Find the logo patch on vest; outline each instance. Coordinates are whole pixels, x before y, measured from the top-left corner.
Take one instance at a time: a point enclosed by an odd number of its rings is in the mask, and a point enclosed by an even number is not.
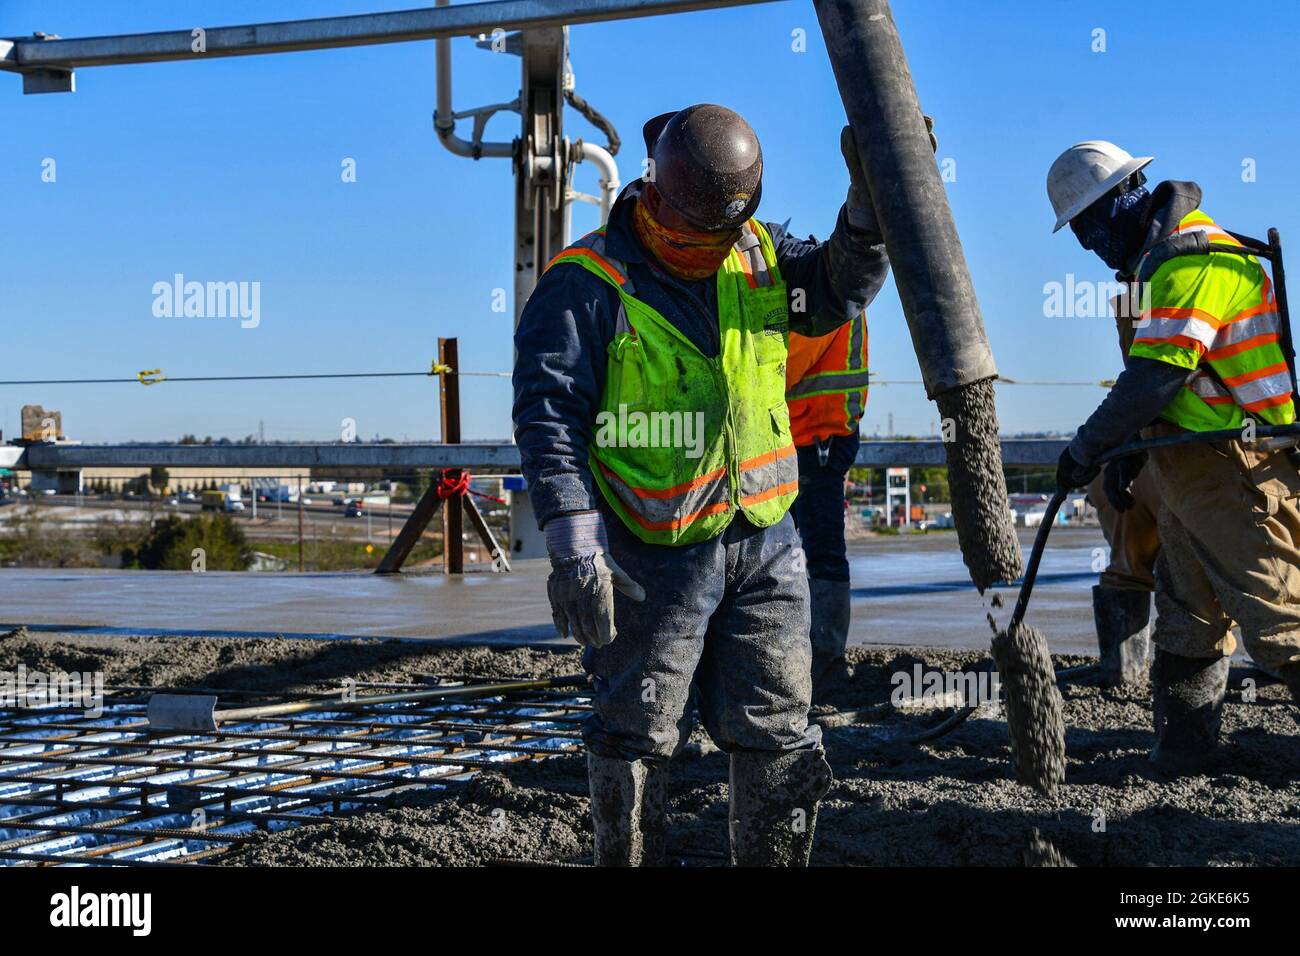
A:
[[[770,310],[763,317],[764,334],[773,335],[784,335],[788,330],[788,310],[782,306]]]

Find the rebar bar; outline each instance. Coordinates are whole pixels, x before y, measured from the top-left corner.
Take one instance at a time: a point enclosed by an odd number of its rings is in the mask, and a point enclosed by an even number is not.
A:
[[[162,688],[120,687],[105,695],[99,717],[72,707],[0,707],[0,865],[155,865],[169,861],[207,862],[256,830],[292,827],[354,810],[382,808],[400,791],[457,783],[488,767],[576,752],[580,745],[576,724],[590,709],[582,676],[573,676],[508,682],[469,678],[460,686],[385,683],[372,685],[386,692],[343,701],[304,689],[288,700],[257,691],[214,692],[258,705],[225,708],[220,729],[198,732],[150,729],[144,702]]]

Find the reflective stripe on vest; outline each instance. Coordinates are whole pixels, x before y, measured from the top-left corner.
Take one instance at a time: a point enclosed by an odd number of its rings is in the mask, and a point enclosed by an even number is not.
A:
[[[600,409],[589,446],[592,473],[607,502],[632,532],[648,543],[685,545],[718,535],[741,509],[757,527],[773,525],[783,517],[798,491],[797,463],[784,396],[788,303],[770,237],[760,224],[750,221],[718,274],[718,314],[721,349],[716,359],[707,359],[673,324],[632,294],[625,264],[607,255],[603,229],[588,235],[557,255],[546,268],[569,262],[598,275],[619,291],[619,308]]]
[[[834,435],[848,435],[855,431],[864,412],[868,394],[869,376],[866,359],[866,316],[864,310],[838,331],[829,333],[837,339],[809,368],[798,381],[788,384],[787,396],[794,425],[796,443],[802,445]],[[792,337],[792,351],[807,341]]]
[[[623,481],[619,475],[597,459],[596,463],[605,481],[640,527],[651,532],[679,532],[699,519],[727,512],[731,507],[726,467],[722,467],[681,484],[665,489],[634,488]]]
[[[1295,420],[1290,374],[1279,340],[1281,318],[1270,278],[1256,259],[1222,252],[1199,256],[1175,256],[1160,266],[1147,281],[1144,307],[1129,354],[1197,370],[1161,416],[1193,432],[1238,427],[1246,416],[1260,417],[1266,424],[1288,424]],[[1183,218],[1173,234],[1204,233],[1211,242],[1237,246],[1241,245],[1198,209]]]
[[[574,242],[552,258],[546,267],[545,272],[558,263],[566,261],[579,261],[590,267],[594,266],[599,273],[622,290],[634,295],[634,289],[626,273],[626,266],[621,261],[605,255],[605,227],[601,227]]]

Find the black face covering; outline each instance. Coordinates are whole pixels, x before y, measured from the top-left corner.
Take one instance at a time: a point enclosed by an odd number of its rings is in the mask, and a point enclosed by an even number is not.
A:
[[[1087,208],[1070,222],[1070,226],[1083,248],[1094,252],[1109,268],[1119,271],[1124,269],[1140,249],[1145,233],[1145,222],[1151,198],[1149,192],[1141,185],[1126,192],[1107,196]]]

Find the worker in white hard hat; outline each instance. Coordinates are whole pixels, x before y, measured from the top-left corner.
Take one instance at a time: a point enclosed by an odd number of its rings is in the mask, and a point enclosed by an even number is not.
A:
[[[1128,284],[1137,319],[1130,322],[1125,368],[1105,400],[1079,429],[1059,461],[1057,478],[1060,488],[1082,487],[1098,476],[1097,457],[1133,438],[1235,429],[1248,439],[1167,446],[1110,462],[1104,476],[1106,498],[1121,513],[1133,507],[1132,484],[1147,464],[1158,501],[1159,552],[1154,569],[1157,617],[1152,638],[1156,648],[1151,671],[1156,742],[1150,758],[1158,769],[1174,775],[1205,772],[1214,761],[1236,623],[1249,653],[1260,666],[1278,672],[1300,704],[1300,475],[1287,452],[1255,444],[1251,424],[1280,425],[1295,422],[1292,370],[1283,343],[1288,341],[1270,278],[1254,257],[1210,250],[1208,243],[1242,246],[1199,208],[1202,193],[1193,182],[1163,182],[1148,191],[1142,171],[1150,162],[1106,141],[1088,141],[1069,148],[1051,165],[1047,186],[1059,229],[1068,224],[1083,247],[1094,252]]]

